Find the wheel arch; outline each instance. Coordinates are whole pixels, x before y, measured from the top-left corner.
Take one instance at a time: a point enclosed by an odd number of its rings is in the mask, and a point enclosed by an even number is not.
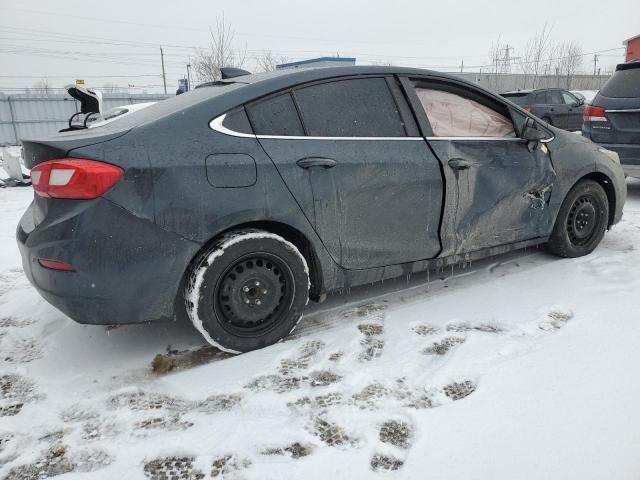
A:
[[[181,306],[184,302],[182,296],[188,277],[194,263],[199,257],[202,251],[206,250],[222,236],[232,231],[248,229],[260,229],[280,236],[291,243],[296,246],[307,262],[311,286],[309,294],[309,298],[318,302],[323,291],[323,277],[321,264],[313,246],[307,236],[297,229],[285,223],[274,221],[265,221],[252,221],[239,224],[229,227],[219,233],[206,242],[201,247],[191,260],[183,273],[179,289],[176,295],[175,304],[175,309],[176,315],[185,316]]]
[[[616,204],[616,193],[611,178],[602,172],[591,172],[580,178],[572,187],[584,180],[592,180],[599,184],[604,190],[607,196],[609,207],[609,216],[607,226],[608,229],[613,225],[615,216]]]

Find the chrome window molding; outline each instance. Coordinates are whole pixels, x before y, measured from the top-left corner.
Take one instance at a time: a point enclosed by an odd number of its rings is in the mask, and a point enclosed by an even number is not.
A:
[[[264,139],[299,140],[321,140],[344,141],[422,141],[424,137],[335,137],[313,136],[294,136],[272,135],[258,135],[239,132],[229,129],[223,125],[225,119],[227,114],[226,113],[217,117],[210,121],[209,127],[213,130],[226,135],[243,138]],[[518,137],[448,137],[444,136],[442,137],[430,136],[425,139],[431,141],[441,140],[456,141],[521,141],[522,139]],[[541,140],[542,144],[552,141],[554,137],[547,139]]]
[[[210,128],[220,133],[231,136],[246,138],[256,138],[256,134],[251,134],[233,131],[224,126],[223,123],[225,119],[227,114],[225,113],[211,120],[209,124]]]
[[[498,137],[468,136],[430,136],[425,138],[428,140],[437,140],[460,141],[517,141],[521,141],[522,139],[518,137]]]

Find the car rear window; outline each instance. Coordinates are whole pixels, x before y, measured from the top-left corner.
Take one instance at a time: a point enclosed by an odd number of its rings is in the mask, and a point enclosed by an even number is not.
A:
[[[542,105],[550,103],[547,97],[547,93],[545,92],[540,92],[535,95],[535,99],[534,103],[537,104],[542,104]]]
[[[308,135],[327,137],[404,137],[406,134],[399,111],[384,78],[369,78],[334,81],[305,87],[295,90],[295,96]]]
[[[304,130],[291,95],[287,92],[247,106],[247,112],[255,134],[260,135],[295,136],[304,136]]]
[[[223,126],[233,131],[243,133],[250,134],[254,133],[252,129],[245,111],[244,107],[241,106],[227,113],[223,122]]]
[[[605,97],[616,98],[640,98],[640,68],[632,68],[628,69],[616,71],[612,77],[607,81],[599,93]]]
[[[520,106],[529,104],[528,103],[528,98],[527,94],[502,94],[503,97]]]

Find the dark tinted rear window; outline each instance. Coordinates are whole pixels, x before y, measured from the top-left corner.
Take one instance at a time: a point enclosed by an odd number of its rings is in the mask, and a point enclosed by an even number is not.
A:
[[[295,95],[308,135],[313,136],[342,137],[392,137],[407,136],[395,102],[384,78],[367,78],[336,81],[305,87],[295,91]]]
[[[547,92],[547,97],[549,105],[550,104],[559,105],[564,103],[561,96],[560,91],[554,90],[552,90]]]
[[[535,95],[535,104],[545,104],[549,103],[547,97],[547,93],[545,92],[540,92]]]
[[[243,133],[252,134],[253,132],[244,108],[245,107],[239,107],[227,113],[225,118],[223,122],[223,126],[233,131]]]
[[[256,135],[304,136],[304,131],[294,103],[290,93],[285,93],[247,106],[247,112]]]
[[[620,98],[640,98],[640,68],[633,68],[624,70],[616,71],[612,77],[607,81],[599,93],[605,97]]]
[[[512,102],[518,105],[527,105],[529,100],[528,101],[528,96],[525,94],[503,94],[502,96]]]

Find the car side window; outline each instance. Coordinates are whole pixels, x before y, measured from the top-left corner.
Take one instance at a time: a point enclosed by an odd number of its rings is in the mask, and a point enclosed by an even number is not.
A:
[[[363,78],[327,82],[300,88],[293,92],[308,136],[331,137],[405,137],[406,133],[397,105],[384,78]]]
[[[448,91],[430,88],[422,88],[418,86],[415,90],[419,100],[423,107],[428,119],[434,135],[444,137],[515,137],[515,130],[507,109],[503,112],[499,112],[476,99],[471,98]]]
[[[555,90],[552,90],[548,92],[547,91],[548,103],[554,105],[559,105],[564,104],[564,103],[561,96],[559,91]]]
[[[561,95],[564,103],[568,105],[577,105],[578,103],[577,98],[569,92],[564,91],[560,93],[562,94]]]
[[[223,126],[235,132],[243,133],[248,134],[252,134],[253,132],[246,113],[244,107],[241,106],[230,111],[226,114],[223,122]]]
[[[548,103],[547,98],[547,96],[546,92],[540,92],[535,95],[535,104],[538,104],[543,105]]]
[[[247,105],[247,113],[254,132],[257,135],[292,136],[304,136],[305,133],[290,91]]]

